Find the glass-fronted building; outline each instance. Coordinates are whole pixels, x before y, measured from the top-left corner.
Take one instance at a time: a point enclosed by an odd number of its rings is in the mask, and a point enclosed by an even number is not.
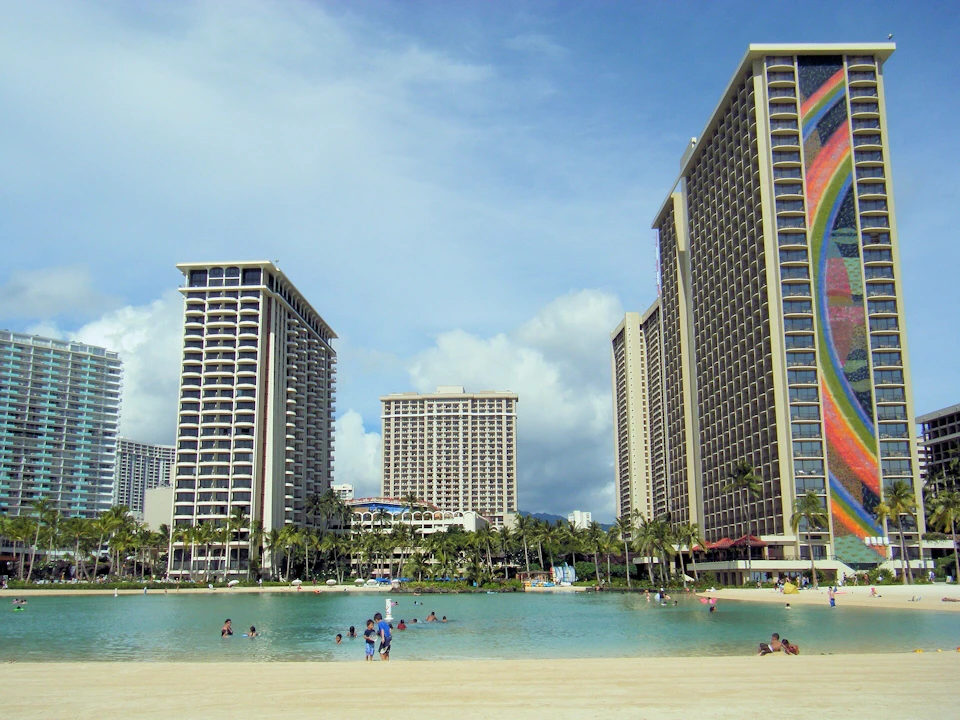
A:
[[[30,502],[46,497],[63,516],[93,517],[110,508],[113,497],[122,374],[121,362],[117,353],[98,347],[0,330],[0,515],[30,514]]]

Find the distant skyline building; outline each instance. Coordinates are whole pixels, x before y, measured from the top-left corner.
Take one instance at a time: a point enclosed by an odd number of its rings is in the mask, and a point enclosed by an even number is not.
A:
[[[171,484],[175,455],[175,446],[148,444],[121,437],[118,442],[113,504],[128,507],[131,511],[143,515],[145,495],[147,490]]]
[[[47,497],[62,515],[92,518],[109,509],[112,504],[122,381],[122,365],[117,353],[100,347],[0,330],[0,515],[30,514],[30,502]]]
[[[665,516],[675,525],[698,522],[708,543],[758,534],[765,542],[763,562],[752,564],[752,572],[798,569],[811,552],[827,571],[890,558],[872,539],[888,535],[875,510],[890,485],[899,479],[911,485],[922,508],[908,357],[883,82],[883,64],[895,49],[892,43],[838,45],[751,45],[702,133],[684,152],[680,175],[654,219],[660,261],[664,471],[653,475],[654,492],[665,495]],[[829,510],[829,529],[797,537],[789,524],[796,498],[812,490]],[[764,480],[757,498],[726,491],[731,469],[741,459],[750,463]],[[743,562],[717,565],[723,583],[745,578]],[[916,553],[923,514],[909,539]]]
[[[475,511],[499,528],[517,512],[516,429],[518,395],[514,393],[486,391],[467,394],[462,386],[440,386],[435,394],[401,393],[381,397],[383,450],[382,496],[402,499],[411,495],[444,511],[460,512]]]
[[[306,497],[328,490],[332,475],[336,354],[330,343],[337,335],[273,262],[251,262],[185,263],[176,266],[184,273],[184,333],[175,478],[174,527],[184,527],[206,522],[220,526],[237,509],[268,532],[286,525],[308,526],[315,522],[305,509]],[[246,574],[250,553],[249,533],[243,532],[230,544],[231,574]],[[170,563],[171,576],[187,574],[189,544],[175,544]],[[212,546],[211,568],[220,568],[226,549],[222,543]],[[272,559],[265,557],[260,565],[268,567]]]
[[[335,483],[331,485],[331,489],[340,501],[348,501],[354,499],[354,486],[350,484],[337,484]]]
[[[665,512],[664,495],[655,498],[653,492],[653,475],[663,472],[662,429],[661,345],[659,300],[644,313],[628,312],[611,335],[614,416],[615,470],[616,485],[615,502],[615,517],[627,517],[635,513],[641,518],[648,519],[658,513],[657,502],[661,505],[659,513]]]
[[[585,529],[589,527],[592,522],[592,513],[588,511],[575,510],[567,516],[568,522],[572,524],[578,529]]]
[[[920,437],[921,449],[924,455],[924,479],[927,483],[948,469],[953,460],[960,461],[960,404],[956,404],[919,416],[915,422],[921,426]],[[948,485],[953,490],[959,489],[954,481]]]

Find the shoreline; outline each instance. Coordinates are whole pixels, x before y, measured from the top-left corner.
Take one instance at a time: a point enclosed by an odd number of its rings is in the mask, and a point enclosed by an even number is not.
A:
[[[682,717],[739,718],[756,714],[758,706],[795,708],[798,697],[806,697],[813,685],[832,715],[883,718],[939,717],[954,702],[951,678],[960,670],[960,652],[944,653],[906,654],[630,658],[550,660],[404,661],[363,663],[314,662],[206,663],[14,663],[0,665],[0,681],[18,691],[5,697],[4,708],[11,717],[27,719],[65,716],[108,719],[132,717],[165,720],[171,717],[222,719],[239,717],[284,718],[310,711],[329,717],[367,716],[379,706],[393,718],[418,718],[454,715],[461,718],[507,717],[522,720],[537,718],[625,718]],[[692,693],[688,684],[694,677],[700,689]],[[877,682],[878,677],[895,677],[897,682]]]
[[[409,589],[396,590],[388,586],[369,587],[341,585],[333,586],[303,584],[299,589],[295,586],[237,587],[216,587],[212,589],[204,587],[178,588],[174,587],[148,587],[147,595],[163,595],[216,594],[221,595],[246,594],[283,593],[317,594],[334,593],[340,594],[347,593],[367,594],[388,593],[411,595],[417,594]],[[42,588],[0,590],[0,598],[55,596],[109,595],[144,595],[143,589],[101,589],[95,588],[85,589],[60,586],[49,586]],[[537,593],[563,593],[593,591],[591,587],[571,587],[528,588],[518,591],[491,591],[497,594],[530,592]],[[466,591],[437,589],[421,590],[420,595],[464,595],[487,594],[484,590]]]
[[[933,584],[928,585],[846,586],[838,588],[836,603],[838,610],[846,607],[891,609],[917,611],[960,612],[960,602],[942,602],[943,597],[960,598],[960,585]],[[785,595],[773,589],[720,589],[710,592],[698,592],[697,597],[709,597],[723,600],[784,605],[788,603],[795,607],[829,606],[826,585],[817,590],[805,589],[796,594]],[[879,597],[870,597],[870,588],[875,586]],[[914,597],[920,597],[920,601],[910,601]]]

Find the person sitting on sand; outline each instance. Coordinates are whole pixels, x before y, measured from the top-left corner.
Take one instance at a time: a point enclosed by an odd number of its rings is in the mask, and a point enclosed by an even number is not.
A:
[[[871,587],[870,597],[879,597],[878,593],[877,595],[876,587]]]
[[[401,619],[397,627],[397,630],[405,630],[407,627],[404,620],[405,619]]]
[[[438,618],[432,610],[430,614],[429,614],[425,620],[425,622],[438,622]]]
[[[771,643],[761,643],[758,647],[758,655],[761,656],[781,651],[782,649],[782,644],[778,633],[773,633],[771,637]]]
[[[232,619],[226,619],[221,631],[221,637],[233,636],[232,623]]]
[[[799,646],[795,645],[791,645],[787,639],[783,639],[781,642],[783,652],[787,655],[799,655],[800,651]]]

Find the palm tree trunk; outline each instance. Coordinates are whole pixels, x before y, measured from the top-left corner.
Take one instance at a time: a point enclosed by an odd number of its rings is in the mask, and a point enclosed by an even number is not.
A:
[[[38,517],[37,524],[37,529],[35,535],[34,541],[31,547],[30,566],[26,580],[28,582],[31,580],[32,574],[34,568],[36,551],[39,538],[40,528],[41,523]]]
[[[526,536],[524,534],[523,539],[526,570],[529,574],[530,571],[530,567],[529,554]]]
[[[78,537],[75,542],[75,547],[74,570],[74,578],[79,582],[79,546],[80,542]]]
[[[811,570],[812,580],[814,585],[814,589],[817,590],[818,588],[818,579],[815,566],[815,558],[812,544],[809,537],[809,532],[808,534],[808,549],[810,554],[811,564]]]
[[[958,550],[956,530],[956,524],[955,520],[952,520],[951,525],[953,541],[954,541],[955,559],[955,569],[954,582],[960,582],[960,550]]]
[[[593,554],[594,558],[595,570],[596,580],[599,585],[601,580],[600,576],[598,554],[596,549]]]
[[[627,587],[630,588],[631,586],[630,571],[630,565],[629,548],[625,539],[624,544],[626,562],[625,563],[626,575]]]
[[[606,553],[607,575],[607,583],[610,584],[611,582],[611,562],[610,553],[608,552]]]
[[[898,533],[900,542],[901,558],[902,582],[904,585],[908,584],[908,577],[907,575],[909,563],[906,553],[905,540],[902,526],[898,522]]]

